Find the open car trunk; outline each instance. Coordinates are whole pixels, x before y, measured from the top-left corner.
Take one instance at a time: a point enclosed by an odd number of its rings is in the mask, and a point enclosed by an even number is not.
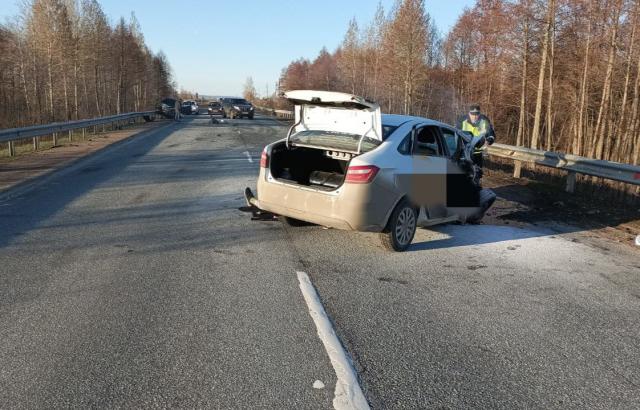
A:
[[[291,147],[287,148],[284,143],[273,146],[269,162],[270,171],[273,178],[280,182],[311,187],[320,190],[330,191],[339,188],[344,182],[346,171],[353,154],[316,148],[302,147]]]
[[[380,107],[376,104],[354,95],[329,91],[297,90],[285,93],[285,97],[295,105],[295,123],[290,129],[285,142],[273,146],[270,155],[269,164],[272,177],[281,182],[306,186],[329,191],[339,188],[344,182],[347,169],[351,158],[379,147],[383,140]]]

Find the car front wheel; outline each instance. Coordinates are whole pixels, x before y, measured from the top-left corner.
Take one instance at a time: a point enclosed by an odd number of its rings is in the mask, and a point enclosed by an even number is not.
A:
[[[402,199],[392,213],[386,227],[380,235],[382,243],[388,250],[400,252],[405,251],[410,245],[416,233],[418,213],[415,207],[410,204],[406,199]]]

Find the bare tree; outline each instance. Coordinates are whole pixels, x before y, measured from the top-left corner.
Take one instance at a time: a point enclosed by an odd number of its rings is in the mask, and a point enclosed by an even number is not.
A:
[[[75,119],[120,112],[153,108],[160,98],[176,93],[166,55],[151,53],[145,44],[139,24],[133,15],[128,23],[122,18],[114,29],[110,24],[97,0],[25,0],[14,23],[0,27],[0,108],[0,128],[57,120]]]
[[[555,14],[555,0],[549,0],[547,7],[547,14],[545,22],[545,27],[543,33],[543,43],[541,51],[541,61],[539,69],[539,74],[534,119],[531,141],[531,148],[538,148],[539,143],[541,119],[542,107],[542,101],[544,89],[544,84],[550,37],[551,29]]]
[[[257,91],[256,91],[252,77],[248,77],[245,83],[243,92],[243,96],[246,100],[251,101],[256,101],[257,97]]]

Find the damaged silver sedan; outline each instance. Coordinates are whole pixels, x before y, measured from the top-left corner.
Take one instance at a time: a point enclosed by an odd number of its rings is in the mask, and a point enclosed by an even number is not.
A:
[[[484,144],[483,138],[472,138],[445,124],[424,118],[398,115],[381,115],[379,106],[360,97],[343,93],[321,91],[301,90],[284,94],[295,106],[295,122],[286,138],[268,145],[263,149],[255,196],[247,187],[245,194],[249,206],[279,215],[286,223],[293,225],[308,222],[338,229],[379,232],[383,243],[389,250],[404,251],[410,246],[417,227],[452,222],[475,222],[480,220],[495,200],[495,194],[490,190],[480,188],[479,171],[470,158],[473,149]]]

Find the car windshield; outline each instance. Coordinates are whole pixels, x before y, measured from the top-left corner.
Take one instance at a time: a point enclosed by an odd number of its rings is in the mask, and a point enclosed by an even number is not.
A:
[[[249,105],[250,103],[244,99],[228,99],[227,101],[232,104],[241,105]]]
[[[298,132],[289,139],[293,144],[302,145],[315,146],[357,153],[359,144],[362,137],[361,135],[327,131],[315,130],[309,130]],[[373,150],[381,144],[379,140],[365,136],[362,140],[361,151],[363,153]],[[383,126],[383,141],[398,127],[388,126]]]

